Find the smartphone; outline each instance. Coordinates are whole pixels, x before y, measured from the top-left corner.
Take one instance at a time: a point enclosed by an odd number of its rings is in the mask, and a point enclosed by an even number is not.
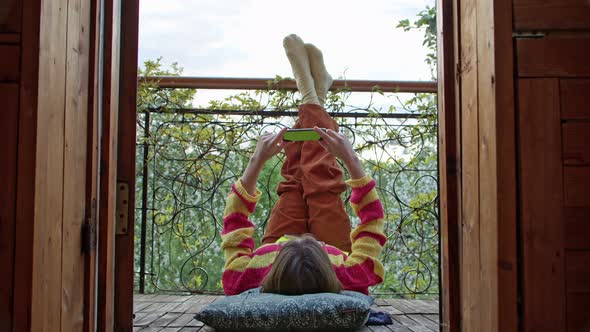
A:
[[[321,136],[315,132],[313,128],[302,128],[298,129],[288,129],[283,136],[283,140],[288,141],[305,141],[320,140]]]

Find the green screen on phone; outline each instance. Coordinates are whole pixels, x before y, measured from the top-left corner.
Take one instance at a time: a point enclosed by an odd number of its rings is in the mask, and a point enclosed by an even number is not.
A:
[[[303,141],[318,140],[322,137],[312,129],[290,129],[285,132],[283,139],[286,141]]]

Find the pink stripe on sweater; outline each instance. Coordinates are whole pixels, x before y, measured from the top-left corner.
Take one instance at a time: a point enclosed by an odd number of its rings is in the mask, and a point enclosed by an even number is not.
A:
[[[231,270],[224,270],[222,277],[222,282],[225,294],[228,295],[235,295],[252,288],[259,287],[267,274],[269,273],[272,266],[268,266],[261,268],[249,268],[242,272]]]
[[[358,211],[358,215],[361,221],[361,224],[364,224],[376,219],[385,217],[384,216],[383,208],[380,200],[376,200],[372,202],[365,205],[362,209]]]
[[[238,212],[234,212],[226,216],[223,221],[224,226],[221,234],[224,235],[233,231],[237,229],[254,227],[254,225],[248,220],[247,216],[242,213]]]
[[[252,257],[257,256],[261,256],[270,253],[274,252],[278,252],[281,250],[282,246],[278,244],[270,244],[265,246],[257,248],[255,251],[249,254],[239,254],[238,257],[247,256]]]
[[[352,190],[350,201],[352,203],[356,204],[360,203],[365,196],[375,187],[376,183],[374,179],[365,185],[360,187],[354,188]]]
[[[359,264],[347,267],[343,265],[333,268],[337,276],[345,290],[350,290],[368,294],[368,287],[382,282],[382,278],[374,273],[374,263],[372,259],[368,259]]]
[[[256,204],[255,202],[251,202],[241,195],[236,188],[236,186],[234,182],[232,185],[232,192],[236,194],[240,199],[246,207],[249,212],[251,213],[254,211]]]
[[[379,242],[380,246],[382,246],[383,247],[387,240],[387,238],[383,235],[370,232],[360,232],[355,238],[354,240],[356,240],[362,237],[369,237],[373,238]]]

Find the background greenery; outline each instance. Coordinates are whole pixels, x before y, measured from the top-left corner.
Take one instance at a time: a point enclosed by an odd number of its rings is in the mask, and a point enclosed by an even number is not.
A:
[[[138,91],[136,213],[135,234],[136,291],[139,289],[142,219],[145,218],[146,247],[145,252],[145,292],[192,292],[221,290],[220,280],[223,264],[223,256],[219,248],[222,211],[232,182],[240,176],[260,134],[294,124],[294,116],[272,116],[278,112],[292,109],[300,102],[298,93],[279,90],[248,91],[230,94],[224,98],[199,105],[199,91],[188,89],[158,89],[152,84],[140,84]],[[386,213],[386,233],[389,239],[381,258],[387,268],[384,283],[371,290],[375,294],[392,294],[405,297],[437,297],[439,290],[439,246],[436,95],[430,94],[406,94],[384,93],[375,87],[363,106],[351,105],[356,95],[346,90],[330,92],[326,106],[328,110],[342,116],[336,118],[343,131],[348,134],[367,171],[374,176]],[[280,179],[281,155],[267,163],[260,177],[259,186],[264,194],[251,218],[257,227],[255,238],[258,244],[271,209],[277,198],[275,190]],[[414,21],[402,20],[396,27],[406,30],[419,29],[424,31],[424,45],[428,50],[425,61],[431,67],[432,78],[436,80],[436,9],[427,7]],[[181,76],[183,70],[177,63],[165,69],[160,59],[145,62],[138,72],[142,76]],[[398,119],[388,118],[383,114],[413,113],[420,116]],[[367,117],[344,117],[353,113],[366,113]],[[348,200],[349,191],[342,198]]]

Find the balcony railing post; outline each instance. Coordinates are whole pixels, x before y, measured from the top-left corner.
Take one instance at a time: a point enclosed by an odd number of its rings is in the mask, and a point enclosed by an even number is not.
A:
[[[147,208],[148,186],[149,182],[148,175],[149,142],[150,130],[150,112],[146,110],[144,121],[144,131],[143,154],[142,189],[142,198],[140,244],[140,261],[139,292],[144,295],[145,289],[145,270],[146,238],[147,216]]]

